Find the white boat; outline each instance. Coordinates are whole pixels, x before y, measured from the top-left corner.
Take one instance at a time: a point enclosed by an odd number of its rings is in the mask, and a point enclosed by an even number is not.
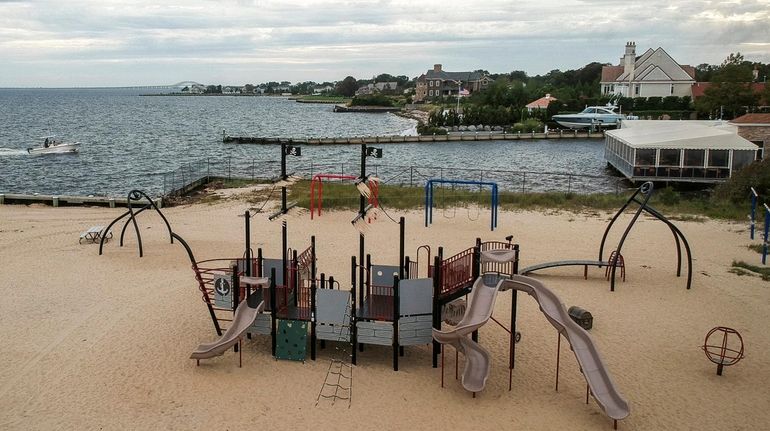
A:
[[[551,118],[559,124],[565,127],[576,129],[591,127],[597,127],[601,128],[610,127],[617,127],[618,121],[622,119],[623,115],[614,112],[615,106],[591,106],[585,108],[582,112],[575,114],[565,114],[555,115]]]
[[[29,154],[67,154],[78,153],[80,142],[70,143],[65,143],[53,136],[45,136],[40,138],[44,140],[43,144],[39,147],[28,148],[27,150]]]

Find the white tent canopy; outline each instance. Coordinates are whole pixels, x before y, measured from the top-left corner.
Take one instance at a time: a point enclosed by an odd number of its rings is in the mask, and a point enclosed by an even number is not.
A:
[[[732,150],[757,150],[758,146],[741,137],[720,122],[680,121],[623,121],[622,129],[606,131],[606,135],[613,137],[632,148],[691,149]]]

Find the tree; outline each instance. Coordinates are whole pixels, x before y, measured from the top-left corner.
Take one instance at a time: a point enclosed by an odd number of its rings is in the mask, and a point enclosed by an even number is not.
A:
[[[243,88],[243,93],[246,94],[253,94],[254,92],[254,85],[250,84],[246,84]]]
[[[753,78],[751,67],[743,62],[743,56],[738,52],[737,54],[730,54],[722,64],[718,71],[714,73],[711,85],[704,91],[704,95],[698,102],[698,110],[704,113],[713,113],[718,110],[727,114],[728,118],[734,118],[742,113],[747,106],[755,106],[757,102],[757,95],[753,92],[750,84]]]
[[[337,93],[345,97],[352,97],[355,93],[358,88],[357,80],[352,76],[348,76],[338,83],[336,89]]]

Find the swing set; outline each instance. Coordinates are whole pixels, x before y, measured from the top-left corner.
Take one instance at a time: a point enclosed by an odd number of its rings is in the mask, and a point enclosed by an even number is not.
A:
[[[490,228],[492,232],[497,226],[499,200],[498,195],[498,186],[496,182],[491,182],[464,180],[432,179],[427,181],[425,188],[425,227],[427,227],[432,223],[433,215],[434,185],[439,184],[446,184],[472,186],[478,186],[482,187],[487,186],[491,188],[491,213]],[[470,216],[470,212],[468,217],[474,220]]]
[[[317,174],[311,179],[310,190],[310,210],[311,220],[314,219],[314,214],[316,210],[319,217],[322,211],[323,193],[323,181],[326,180],[355,181],[360,177],[353,175],[331,174]],[[368,204],[375,208],[378,206],[378,197],[379,191],[377,182],[369,179],[368,183],[371,193],[368,199]]]

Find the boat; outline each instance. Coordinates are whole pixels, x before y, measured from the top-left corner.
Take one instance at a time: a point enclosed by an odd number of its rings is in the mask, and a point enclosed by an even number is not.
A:
[[[45,136],[40,138],[45,140],[44,141],[41,146],[29,148],[27,150],[29,154],[69,154],[78,153],[80,142],[69,143],[65,143],[53,136]]]
[[[582,112],[575,114],[567,114],[555,115],[551,118],[559,124],[565,127],[576,129],[591,127],[596,127],[600,128],[609,127],[617,127],[619,120],[623,119],[623,115],[614,112],[615,106],[590,106],[585,108]]]

